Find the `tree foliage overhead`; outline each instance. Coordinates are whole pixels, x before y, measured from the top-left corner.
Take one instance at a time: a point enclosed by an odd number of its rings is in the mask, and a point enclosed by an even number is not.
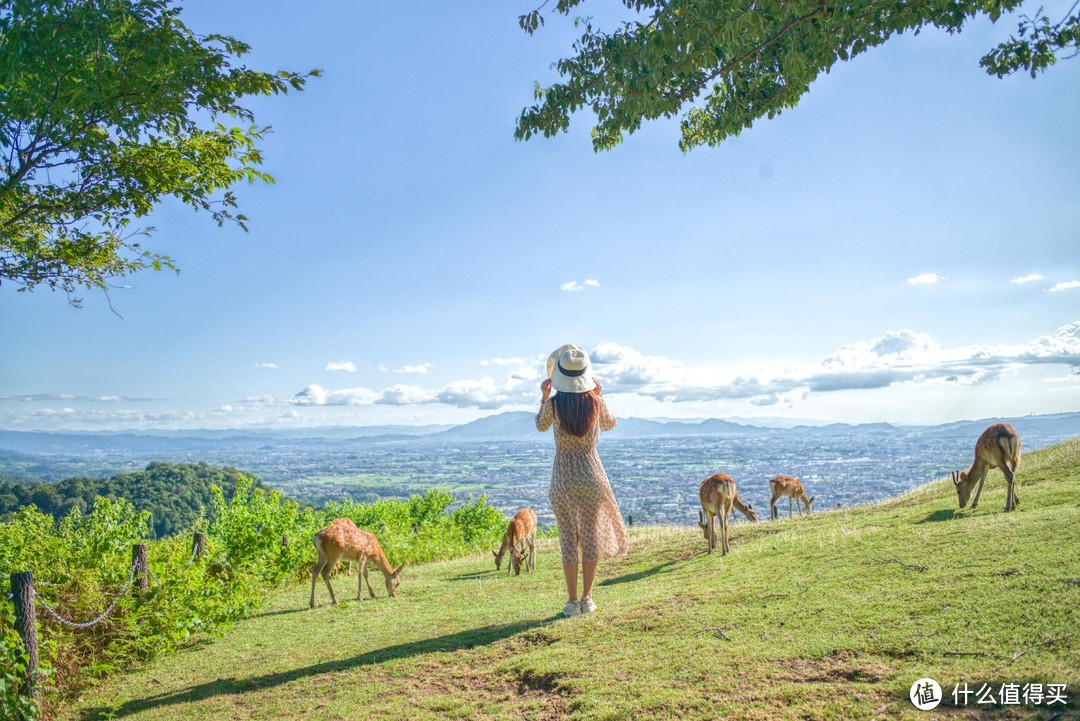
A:
[[[273,181],[263,170],[258,142],[267,129],[255,126],[253,113],[241,103],[245,98],[301,90],[311,73],[255,71],[236,62],[250,47],[232,36],[195,34],[182,23],[174,0],[0,0],[0,279],[13,281],[23,291],[42,285],[71,294],[79,288],[108,288],[110,280],[147,268],[175,268],[171,258],[144,250],[136,240],[153,230],[131,226],[168,196],[209,214],[218,223],[245,223],[231,188],[242,181]]]
[[[523,110],[517,124],[516,137],[523,140],[539,134],[550,137],[568,129],[572,113],[586,107],[597,116],[593,132],[594,150],[610,149],[648,120],[682,114],[680,147],[685,151],[700,145],[716,145],[764,117],[771,118],[796,104],[816,77],[839,61],[850,59],[900,33],[934,27],[954,33],[975,16],[988,16],[994,21],[1019,6],[1023,0],[621,0],[636,17],[607,32],[596,27],[588,17],[574,20],[584,31],[573,47],[574,54],[553,64],[563,80],[548,87],[535,86],[535,104]],[[1075,3],[1063,19],[1054,24],[1046,17],[1022,18],[1016,35],[987,54],[980,63],[990,74],[1002,77],[1022,69],[1034,76],[1061,58],[1080,54],[1080,17]],[[544,24],[542,7],[518,18],[521,28],[531,34]],[[586,0],[557,0],[555,12],[568,16]]]

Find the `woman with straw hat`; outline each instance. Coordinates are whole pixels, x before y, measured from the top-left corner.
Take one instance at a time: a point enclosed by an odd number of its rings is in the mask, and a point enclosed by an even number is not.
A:
[[[625,556],[628,549],[628,537],[619,508],[596,449],[599,433],[615,427],[616,423],[601,395],[601,386],[593,376],[589,357],[583,349],[574,345],[564,345],[551,354],[547,363],[548,378],[541,383],[542,401],[536,420],[537,429],[543,433],[553,426],[556,449],[549,496],[558,526],[564,573],[569,597],[562,613],[569,617],[596,610],[590,593],[600,558]],[[578,596],[577,576],[579,552],[582,566],[582,594]]]

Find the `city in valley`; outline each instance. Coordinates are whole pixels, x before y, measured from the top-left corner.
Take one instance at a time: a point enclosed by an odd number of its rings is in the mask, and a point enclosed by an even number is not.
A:
[[[347,498],[362,502],[418,494],[435,487],[449,490],[461,500],[486,494],[490,503],[509,513],[526,504],[536,509],[542,525],[554,522],[547,497],[553,451],[551,435],[536,433],[528,413],[506,413],[454,428],[408,434],[342,429],[312,429],[303,433],[194,431],[181,434],[77,434],[0,431],[0,475],[28,480],[58,480],[74,476],[103,476],[142,469],[152,461],[199,462],[233,467],[252,474],[296,500],[316,504]],[[697,520],[699,481],[716,472],[728,473],[737,481],[740,497],[767,518],[770,477],[784,473],[801,479],[820,511],[880,500],[907,491],[970,464],[974,440],[985,421],[975,421],[936,426],[903,427],[886,424],[807,426],[779,429],[712,421],[696,423],[660,423],[630,419],[600,439],[599,452],[624,515],[645,524],[688,524]],[[1010,419],[1023,439],[1025,452],[1080,434],[1080,413]]]

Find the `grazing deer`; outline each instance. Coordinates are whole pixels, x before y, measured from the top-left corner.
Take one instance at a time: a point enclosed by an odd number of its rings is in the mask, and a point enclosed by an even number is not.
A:
[[[511,558],[508,568],[508,573],[519,575],[523,562],[529,571],[535,570],[535,537],[537,525],[537,518],[535,512],[530,508],[526,507],[518,511],[509,523],[503,536],[500,548],[497,552],[493,551],[496,569],[500,570],[503,557],[509,549]]]
[[[778,512],[776,508],[776,500],[786,496],[789,501],[789,518],[792,514],[792,501],[795,500],[799,508],[800,517],[803,513],[803,505],[805,505],[807,515],[810,514],[815,497],[808,497],[800,481],[788,475],[777,475],[769,481],[771,493],[770,506],[770,515],[773,520],[778,519]]]
[[[369,560],[377,566],[384,576],[389,597],[395,596],[404,564],[395,569],[390,565],[374,534],[360,529],[349,518],[339,518],[315,534],[312,541],[318,553],[318,559],[312,574],[310,607],[314,609],[316,581],[321,572],[334,605],[338,603],[330,581],[330,570],[341,560],[356,561],[359,566],[357,599],[362,601],[363,583],[367,582],[369,594],[376,598],[368,577],[367,564]]]
[[[1005,512],[1014,510],[1019,501],[1015,486],[1015,472],[1020,460],[1021,440],[1012,425],[998,423],[990,426],[980,435],[976,443],[974,460],[970,469],[965,472],[953,472],[951,476],[958,495],[959,507],[964,508],[976,483],[978,487],[971,505],[973,511],[976,507],[989,469],[1000,468],[1007,482],[1007,494]]]
[[[731,514],[731,521],[734,522],[736,518],[735,511],[737,510],[745,516],[748,520],[756,522],[758,520],[756,512],[750,503],[743,504],[739,498],[737,493],[733,500],[733,504]]]
[[[733,515],[736,508],[752,521],[756,521],[756,513],[747,505],[742,504],[739,499],[734,480],[726,474],[718,473],[702,481],[699,491],[699,496],[704,513],[699,512],[699,526],[702,530],[708,545],[709,554],[717,547],[717,540],[715,524],[718,519],[721,530],[721,549],[724,556],[730,549],[727,530],[729,514]]]

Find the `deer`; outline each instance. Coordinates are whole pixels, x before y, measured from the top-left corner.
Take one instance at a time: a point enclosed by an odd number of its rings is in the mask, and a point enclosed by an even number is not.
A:
[[[756,514],[753,509],[739,500],[734,480],[726,474],[718,473],[703,480],[699,490],[699,496],[703,511],[699,511],[699,526],[702,530],[710,553],[717,547],[717,540],[715,524],[718,519],[721,530],[721,554],[725,556],[730,549],[728,538],[728,514],[734,516],[734,509],[738,509],[752,521],[757,521]]]
[[[496,571],[500,570],[503,558],[508,549],[511,557],[508,567],[508,574],[519,575],[523,563],[528,571],[535,571],[535,538],[537,526],[537,518],[535,512],[530,508],[526,507],[518,511],[508,525],[502,539],[500,549],[494,552]]]
[[[367,561],[373,562],[383,574],[389,597],[395,597],[404,563],[395,570],[389,563],[373,533],[359,529],[350,518],[338,518],[314,535],[313,542],[318,554],[318,559],[312,573],[310,608],[315,607],[315,590],[317,579],[321,575],[329,591],[332,603],[336,606],[337,600],[330,579],[330,572],[340,560],[355,561],[359,565],[357,601],[363,601],[362,590],[365,581],[372,599],[376,597],[368,577]]]
[[[1015,509],[1019,502],[1015,481],[1015,473],[1020,460],[1021,448],[1021,438],[1010,424],[997,423],[989,426],[979,437],[976,443],[973,464],[967,472],[955,471],[951,473],[951,478],[956,489],[960,508],[964,508],[969,500],[972,489],[978,486],[970,507],[972,510],[976,509],[986,476],[990,469],[999,468],[1005,477],[1007,484],[1005,512],[1009,512]]]
[[[789,501],[789,518],[792,514],[792,501],[795,501],[799,509],[799,516],[803,515],[803,506],[805,505],[807,515],[810,514],[815,497],[808,497],[801,482],[793,477],[786,475],[778,475],[769,480],[771,493],[770,506],[770,515],[773,520],[778,519],[778,512],[776,506],[776,500],[786,496]]]

